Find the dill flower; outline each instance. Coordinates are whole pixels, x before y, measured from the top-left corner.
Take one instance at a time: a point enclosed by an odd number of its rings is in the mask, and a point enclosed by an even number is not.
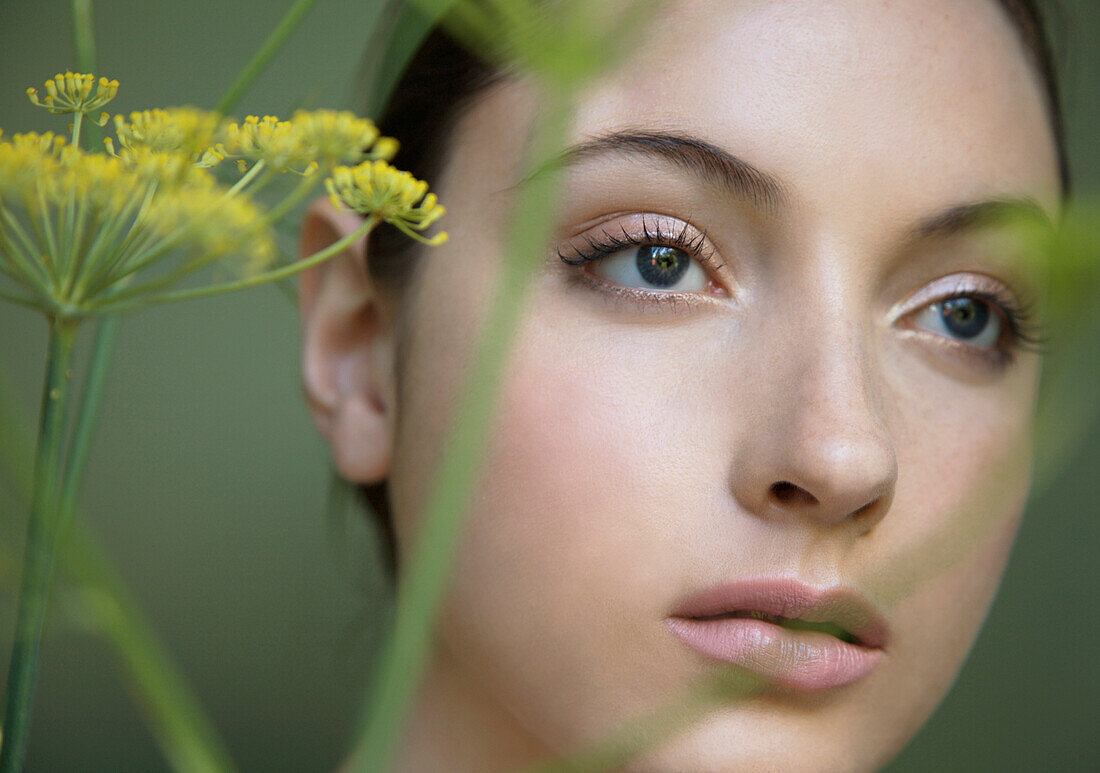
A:
[[[214,261],[237,257],[244,272],[254,271],[270,262],[274,249],[270,229],[262,211],[246,197],[233,196],[206,171],[194,166],[192,176],[181,179],[176,166],[151,164],[140,170],[118,156],[86,152],[49,134],[24,134],[0,143],[0,272],[29,293],[13,299],[56,316],[81,317],[118,298],[173,283]],[[134,275],[155,265],[162,266],[157,279],[131,289],[126,286]]]
[[[373,152],[373,157],[390,159],[396,152],[396,139],[380,136],[380,132],[372,121],[360,117],[349,111],[316,110],[312,111],[299,110],[291,117],[291,123],[299,130],[302,143],[310,148],[316,158],[322,166],[361,161],[365,153]]]
[[[224,157],[213,146],[221,121],[217,114],[191,107],[174,107],[133,112],[128,117],[116,114],[114,122],[119,146],[117,150],[112,138],[105,138],[104,143],[107,153],[118,158],[128,167],[147,179],[177,183],[202,183],[201,169],[214,168]]]
[[[297,111],[288,122],[273,116],[250,116],[241,124],[224,122],[220,115],[191,107],[153,109],[115,116],[115,138],[104,140],[106,153],[84,151],[78,143],[82,112],[104,104],[117,93],[117,82],[100,79],[98,92],[92,75],[66,73],[47,82],[48,97],[40,102],[31,88],[32,100],[54,112],[76,112],[69,139],[49,133],[15,134],[9,141],[0,134],[0,281],[6,277],[24,292],[11,294],[0,284],[0,297],[36,308],[57,319],[76,320],[95,314],[109,314],[166,301],[230,291],[290,275],[335,253],[334,247],[267,272],[276,252],[271,226],[315,187],[319,169],[334,170],[325,185],[336,202],[370,216],[363,233],[383,219],[422,243],[439,244],[447,238],[443,232],[429,239],[418,235],[445,212],[423,182],[385,163],[397,150],[397,140],[381,136],[373,122],[346,111]],[[214,263],[232,265],[245,277],[201,288],[176,289],[178,282]],[[292,191],[268,212],[261,209],[252,197],[281,172],[302,177]],[[230,187],[219,182],[212,169],[228,155],[250,169]],[[357,167],[336,166],[339,162],[365,159]]]
[[[274,116],[269,115],[262,118],[248,115],[242,124],[233,123],[228,126],[224,143],[217,150],[227,156],[240,158],[242,162],[261,161],[275,171],[290,171],[303,175],[311,174],[316,168],[313,151],[303,140],[301,128],[289,121],[283,121]],[[247,164],[239,162],[238,166],[243,170]]]
[[[225,142],[216,148],[227,156],[240,158],[246,167],[248,161],[263,162],[272,169],[309,175],[320,166],[326,170],[339,163],[357,162],[365,159],[390,159],[396,154],[398,144],[395,139],[382,136],[373,122],[348,111],[317,110],[313,111],[298,110],[290,120],[280,120],[274,116],[247,116],[242,124],[230,123],[225,132]]]
[[[59,73],[45,83],[47,94],[40,102],[36,88],[28,88],[25,93],[34,105],[43,107],[53,114],[75,113],[86,114],[98,109],[112,100],[117,94],[119,84],[117,80],[109,80],[102,76],[97,83],[94,76],[90,74],[67,72],[63,74]],[[96,122],[101,126],[105,124],[108,117],[106,113],[102,113]]]
[[[116,134],[121,149],[117,155],[122,155],[127,151],[147,150],[180,153],[192,157],[193,162],[209,168],[222,159],[213,147],[221,119],[217,114],[191,107],[162,108],[130,113],[129,119],[121,115],[115,115]],[[109,153],[115,154],[113,142],[109,138],[104,141]]]
[[[6,197],[20,197],[32,189],[38,180],[51,178],[55,173],[57,158],[61,149],[65,144],[65,138],[51,132],[39,133],[16,133],[9,141],[0,141],[0,202]]]
[[[439,204],[436,195],[428,192],[428,184],[407,172],[399,170],[382,160],[364,161],[355,167],[339,166],[334,169],[331,178],[325,181],[333,205],[341,209],[350,209],[363,215],[372,216],[389,223],[416,240],[429,245],[439,245],[447,240],[446,232],[441,232],[428,239],[414,232],[424,230],[444,214],[445,208]]]

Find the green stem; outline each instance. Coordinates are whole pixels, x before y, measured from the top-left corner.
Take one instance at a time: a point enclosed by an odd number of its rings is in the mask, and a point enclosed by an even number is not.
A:
[[[316,3],[318,0],[297,0],[244,69],[216,106],[215,111],[224,115],[234,109],[246,91],[266,67],[271,59]]]
[[[72,132],[71,143],[72,147],[80,148],[80,136],[83,117],[83,113],[78,111],[79,112],[74,113],[74,120]]]
[[[237,193],[251,182],[259,172],[263,170],[265,166],[265,162],[261,159],[256,163],[225,193],[225,198]]]
[[[0,749],[0,773],[14,773],[22,768],[27,746],[30,716],[38,665],[40,639],[46,612],[58,523],[58,489],[64,416],[68,393],[70,367],[78,323],[65,319],[51,319],[38,445],[35,464],[33,498],[27,535],[23,574],[15,636],[8,676],[8,688],[3,726],[3,745]]]
[[[445,452],[434,479],[430,498],[423,514],[423,528],[400,578],[394,627],[381,658],[366,716],[368,723],[351,759],[355,769],[377,771],[388,769],[428,655],[436,610],[445,588],[461,523],[469,502],[493,422],[502,371],[515,329],[518,325],[529,281],[549,234],[547,214],[558,172],[552,168],[548,173],[532,176],[522,190],[507,255],[517,256],[504,262],[498,287],[479,337],[457,410],[444,445]],[[549,103],[547,121],[540,127],[531,148],[530,161],[540,162],[558,151],[565,136],[570,104],[563,94],[553,94]]]
[[[98,411],[119,323],[116,317],[105,318],[97,327],[88,373],[74,427],[61,484],[59,515],[59,531],[63,536],[74,511],[92,437],[94,433]]]
[[[77,597],[100,635],[109,642],[137,704],[143,709],[152,732],[173,769],[183,771],[231,771],[235,768],[218,736],[174,662],[122,582],[101,545],[80,518],[75,517],[76,496],[86,453],[94,426],[107,367],[117,331],[118,318],[108,318],[97,330],[88,382],[78,416],[61,491],[61,519],[71,521],[70,529],[60,528],[59,545],[65,570],[81,589]],[[11,484],[20,497],[30,498],[31,471],[23,465],[29,440],[18,432],[17,412],[11,406],[10,390],[0,379],[0,468],[11,474]]]
[[[44,307],[43,303],[40,299],[33,297],[4,291],[0,291],[0,299],[28,308],[38,311],[43,311]]]
[[[201,771],[213,773],[235,770],[232,761],[197,700],[173,662],[171,656],[143,616],[137,603],[131,596],[104,551],[82,521],[76,520],[67,539],[61,540],[66,569],[83,588],[79,598],[95,622],[98,632],[107,639],[122,667],[132,695],[145,714],[153,733],[172,768],[179,771]]]
[[[265,223],[270,224],[277,222],[315,188],[316,184],[323,177],[318,171],[302,179],[285,199],[267,213],[264,218]]]
[[[79,72],[94,73],[95,69],[96,55],[92,9],[92,0],[72,0],[71,7],[71,15],[73,38],[73,44],[76,67]]]
[[[311,256],[269,272],[231,282],[150,296],[142,297],[140,293],[130,302],[109,303],[91,309],[95,314],[115,314],[139,308],[166,303],[212,296],[256,286],[289,277],[318,264],[334,256],[368,233],[380,221],[375,216],[366,220],[358,229]]]

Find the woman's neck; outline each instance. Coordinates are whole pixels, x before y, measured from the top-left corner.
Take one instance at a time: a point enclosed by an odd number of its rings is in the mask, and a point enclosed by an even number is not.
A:
[[[427,672],[416,700],[398,756],[397,773],[509,773],[526,768],[547,758],[548,750],[519,725],[511,714],[486,690],[484,681],[473,678],[445,648],[437,646],[429,663]]]

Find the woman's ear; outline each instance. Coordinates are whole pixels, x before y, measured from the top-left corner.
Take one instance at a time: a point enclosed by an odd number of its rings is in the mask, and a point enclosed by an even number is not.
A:
[[[302,368],[304,393],[316,425],[330,445],[335,465],[342,476],[353,483],[376,483],[388,478],[393,440],[393,410],[394,406],[392,325],[384,311],[384,305],[366,267],[366,238],[354,243],[342,253],[300,274],[299,288],[302,335]],[[363,222],[357,214],[336,210],[327,199],[319,199],[310,206],[304,218],[300,242],[302,258],[312,254],[356,230]]]

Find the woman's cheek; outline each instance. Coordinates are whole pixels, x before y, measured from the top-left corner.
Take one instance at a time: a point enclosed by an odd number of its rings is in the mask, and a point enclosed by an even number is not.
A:
[[[691,447],[691,403],[683,404],[681,368],[661,361],[644,337],[550,313],[553,305],[534,301],[531,307],[547,312],[530,319],[517,338],[481,479],[469,511],[440,627],[441,637],[460,650],[469,667],[490,682],[496,695],[529,727],[538,727],[546,742],[567,747],[616,725],[615,712],[635,712],[683,683],[669,667],[664,619],[670,594],[684,574],[683,528],[700,509],[684,493],[702,489],[690,479],[699,452]]]

